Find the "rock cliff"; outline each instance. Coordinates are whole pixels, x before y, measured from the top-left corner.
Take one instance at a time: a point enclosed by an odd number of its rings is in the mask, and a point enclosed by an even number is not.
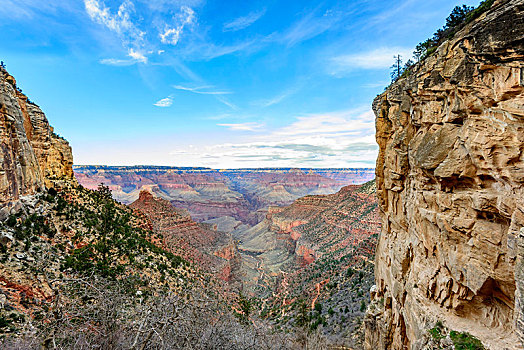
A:
[[[73,178],[72,162],[72,152],[68,142],[54,133],[45,116],[38,106],[31,102],[17,87],[15,79],[4,69],[0,67],[0,161],[1,165],[0,174],[0,204],[4,204],[18,200],[21,196],[33,194],[46,186],[46,179],[54,177],[62,177]]]
[[[524,0],[495,1],[491,9],[441,45],[434,54],[415,66],[407,77],[398,80],[374,101],[373,108],[376,115],[376,136],[380,149],[376,167],[378,199],[382,214],[382,229],[376,253],[376,287],[372,294],[374,300],[366,321],[368,347],[384,349],[419,349],[424,347],[424,336],[440,320],[447,328],[471,333],[491,349],[521,349],[524,332],[523,296],[524,288]]]

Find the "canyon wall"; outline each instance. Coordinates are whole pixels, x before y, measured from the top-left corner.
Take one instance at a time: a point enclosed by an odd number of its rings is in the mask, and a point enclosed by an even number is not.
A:
[[[333,193],[345,185],[362,183],[374,178],[374,169],[313,169],[273,168],[249,169],[217,169],[191,167],[143,166],[74,166],[76,178],[84,187],[94,189],[102,182],[113,190],[113,198],[127,205],[137,199],[141,190],[146,190],[153,193],[157,196],[170,201],[176,207],[187,209],[195,221],[204,221],[222,218],[226,220],[237,219],[245,224],[254,225],[263,220],[269,206],[280,206],[289,205],[302,196]]]
[[[193,263],[203,271],[213,274],[217,278],[234,285],[238,277],[236,272],[240,268],[241,260],[235,243],[230,234],[218,231],[211,225],[195,223],[186,211],[173,207],[169,202],[161,198],[155,197],[147,191],[142,191],[137,200],[128,206],[136,210],[136,214],[143,215],[150,224],[150,229],[157,233],[161,240],[160,244],[164,249],[182,257]]]
[[[288,207],[270,208],[265,220],[247,232],[256,233],[256,236],[239,235],[239,248],[244,257],[250,254],[256,262],[255,275],[246,274],[251,279],[244,284],[249,289],[251,283],[256,282],[255,292],[262,292],[268,287],[268,296],[264,299],[270,318],[289,325],[295,324],[301,310],[311,308],[309,329],[314,331],[321,325],[320,331],[342,348],[362,349],[363,333],[361,326],[368,298],[366,291],[370,290],[374,280],[372,264],[380,223],[374,186],[375,181],[361,185],[346,186],[336,193],[327,195],[306,196],[297,200]],[[250,258],[245,258],[247,268],[251,262]]]
[[[491,9],[440,46],[434,54],[415,66],[407,77],[399,79],[374,101],[373,108],[376,115],[376,136],[380,149],[376,167],[377,193],[382,214],[382,229],[376,253],[376,287],[372,291],[373,302],[366,319],[367,347],[383,349],[423,349],[428,330],[440,321],[450,329],[469,332],[490,349],[521,349],[524,332],[523,298],[524,286],[524,0],[495,1]]]
[[[62,177],[73,178],[72,162],[72,152],[68,142],[54,133],[45,116],[38,106],[31,102],[17,87],[15,80],[4,68],[0,68],[0,162],[1,166],[0,173],[0,205],[18,200],[21,196],[33,194],[44,188],[48,179],[54,177]]]

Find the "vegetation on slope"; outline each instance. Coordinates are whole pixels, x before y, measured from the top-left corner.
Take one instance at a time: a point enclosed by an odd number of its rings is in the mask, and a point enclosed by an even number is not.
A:
[[[107,188],[102,186],[95,192],[65,181],[56,180],[49,191],[27,199],[19,210],[1,223],[0,303],[0,346],[4,349],[184,349],[188,348],[199,349],[219,348],[238,349],[254,348],[267,349],[298,349],[309,346],[325,347],[324,339],[316,334],[274,332],[272,324],[259,318],[256,304],[242,296],[237,300],[220,297],[214,280],[183,259],[161,248],[161,239],[149,230],[149,223],[126,207],[113,201]]]
[[[374,282],[374,273],[373,269],[374,251],[380,226],[377,211],[374,180],[356,188],[344,188],[338,194],[330,195],[333,203],[325,209],[310,217],[308,222],[294,228],[301,236],[297,244],[305,244],[315,251],[316,259],[312,263],[298,267],[281,276],[278,282],[278,288],[267,302],[264,311],[265,316],[283,329],[292,329],[300,326],[306,333],[320,331],[334,344],[359,348],[363,346],[363,335],[362,322],[368,305],[369,291]],[[275,215],[283,215],[286,211]]]
[[[446,20],[446,24],[435,32],[432,37],[425,40],[417,45],[413,54],[414,58],[418,62],[422,61],[433,54],[441,44],[447,40],[451,39],[454,35],[468,24],[479,17],[491,8],[495,0],[483,0],[477,8],[465,5],[460,6],[456,6]],[[400,56],[395,56],[396,61],[392,68],[391,76],[393,81],[408,76],[415,62],[410,59],[405,62],[403,66]]]

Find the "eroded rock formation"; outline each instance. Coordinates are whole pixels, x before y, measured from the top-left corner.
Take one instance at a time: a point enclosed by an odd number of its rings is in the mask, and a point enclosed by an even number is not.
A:
[[[495,1],[491,9],[439,47],[435,53],[414,67],[410,75],[397,81],[375,100],[373,106],[376,116],[377,141],[380,147],[376,170],[378,199],[382,213],[382,230],[376,253],[376,289],[373,293],[375,299],[366,321],[368,348],[421,349],[424,334],[440,320],[451,329],[470,332],[491,349],[521,349],[524,331],[523,299],[524,287],[524,107],[524,0]]]
[[[146,166],[125,167],[115,166],[75,166],[75,173],[78,180],[85,187],[95,189],[102,182],[112,189],[114,198],[127,205],[137,199],[141,190],[147,190],[162,198],[170,201],[174,206],[188,210],[195,221],[203,221],[231,217],[250,225],[254,225],[263,220],[269,206],[279,206],[290,205],[294,200],[307,195],[326,194],[335,192],[345,185],[361,183],[374,178],[373,169],[301,169],[279,168],[257,169],[223,169]]]
[[[161,244],[165,249],[183,257],[201,267],[203,271],[211,273],[220,279],[227,282],[234,282],[238,278],[234,272],[239,269],[241,262],[236,245],[230,234],[215,230],[211,225],[195,223],[186,211],[175,208],[167,200],[156,198],[150,193],[142,190],[138,199],[129,206],[145,216],[150,221],[152,230],[161,238]]]
[[[28,100],[26,96],[17,89],[16,81],[4,68],[0,68],[0,162],[1,166],[0,173],[0,204],[4,204],[18,200],[20,196],[34,194],[46,185],[46,179],[53,177],[73,178],[72,162],[72,153],[68,142],[54,133],[45,116],[38,106]]]

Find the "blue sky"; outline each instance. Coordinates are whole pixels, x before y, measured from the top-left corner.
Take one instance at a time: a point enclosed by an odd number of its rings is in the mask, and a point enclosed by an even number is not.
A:
[[[377,149],[374,139],[374,118],[369,105],[389,81],[389,70],[395,54],[400,53],[407,59],[415,45],[428,37],[442,25],[454,6],[462,3],[477,6],[480,1],[426,0],[287,1],[166,0],[3,0],[0,9],[0,57],[25,93],[42,108],[57,132],[68,139],[72,145],[76,164],[209,166],[215,168],[289,166],[314,167],[374,167]]]

